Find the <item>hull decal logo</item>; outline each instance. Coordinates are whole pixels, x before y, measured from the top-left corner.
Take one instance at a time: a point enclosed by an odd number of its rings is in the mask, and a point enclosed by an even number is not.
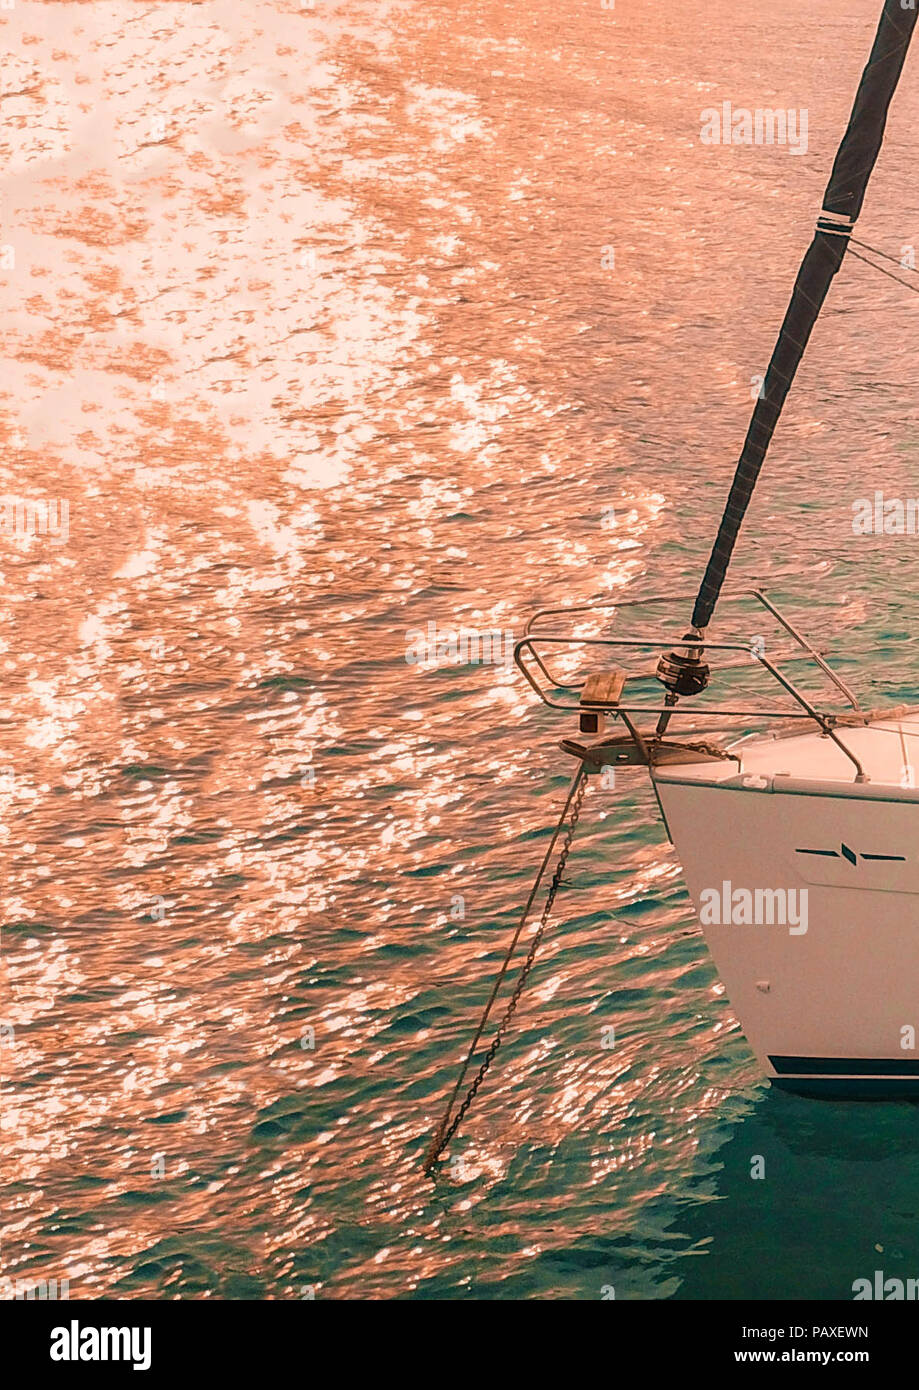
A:
[[[851,865],[855,866],[859,857],[866,861],[906,862],[906,857],[902,855],[867,853],[858,854],[843,842],[839,850],[823,849],[797,848],[795,852],[799,854],[827,857],[844,857]]]

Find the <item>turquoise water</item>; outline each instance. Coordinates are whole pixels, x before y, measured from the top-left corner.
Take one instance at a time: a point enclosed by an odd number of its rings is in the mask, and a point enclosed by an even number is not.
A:
[[[61,118],[50,78],[23,126],[36,150],[10,173],[42,293],[8,349],[17,386],[2,427],[25,435],[5,465],[5,488],[71,499],[68,543],[5,542],[3,793],[5,1015],[3,1276],[70,1279],[71,1297],[384,1298],[803,1298],[846,1299],[856,1277],[919,1275],[914,1107],[811,1102],[771,1091],[760,1075],[706,951],[647,782],[637,770],[589,789],[565,885],[513,1027],[436,1183],[419,1163],[560,806],[570,771],[556,745],[573,727],[537,704],[513,669],[478,663],[426,669],[405,660],[415,629],[521,630],[532,608],[626,593],[695,590],[751,408],[750,379],[766,362],[874,28],[874,5],[699,2],[670,7],[589,0],[262,6],[256,35],[220,3],[154,13],[132,37],[87,29],[66,36],[119,139],[155,70],[175,125],[168,145],[125,159],[86,133],[42,167],[39,133]],[[854,499],[917,492],[916,300],[854,262],[832,290],[750,515],[735,570],[788,607],[871,703],[916,698],[917,538],[852,536]],[[864,238],[898,255],[919,231],[913,147],[919,71],[913,54],[864,215]],[[699,111],[723,100],[809,109],[809,151],[701,146]],[[106,210],[75,222],[62,263],[48,204]],[[51,64],[49,36],[22,49]]]

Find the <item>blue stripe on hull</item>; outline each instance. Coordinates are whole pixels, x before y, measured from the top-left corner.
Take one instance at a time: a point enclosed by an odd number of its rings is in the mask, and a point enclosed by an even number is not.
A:
[[[783,1075],[853,1076],[860,1077],[913,1077],[919,1080],[919,1059],[901,1058],[830,1058],[774,1055],[768,1059],[778,1074]]]
[[[830,1078],[783,1076],[769,1077],[772,1085],[784,1091],[812,1099],[877,1101],[892,1100],[910,1100],[919,1102],[919,1077],[913,1079],[884,1077],[879,1078],[861,1077],[848,1078],[834,1077]]]
[[[919,1099],[919,1060],[907,1058],[829,1058],[775,1055],[767,1058],[778,1075],[770,1078],[772,1084],[782,1089],[813,1098],[880,1099]]]

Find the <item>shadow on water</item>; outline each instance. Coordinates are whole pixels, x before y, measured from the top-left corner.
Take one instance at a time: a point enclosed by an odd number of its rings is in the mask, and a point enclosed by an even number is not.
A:
[[[915,1156],[919,1143],[919,1106],[907,1103],[812,1101],[770,1087],[757,1100],[752,1111],[735,1127],[729,1140],[713,1157],[717,1177],[705,1179],[695,1201],[679,1221],[680,1232],[692,1242],[675,1265],[681,1279],[677,1299],[805,1299],[851,1300],[853,1280],[873,1277],[875,1269],[904,1280],[919,1277],[919,1187]]]

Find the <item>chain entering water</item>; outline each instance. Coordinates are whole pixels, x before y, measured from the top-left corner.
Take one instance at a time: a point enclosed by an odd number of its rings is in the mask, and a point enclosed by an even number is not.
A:
[[[492,1063],[516,1008],[539,949],[568,859],[587,784],[587,775],[582,763],[571,784],[561,816],[557,824],[520,920],[445,1111],[444,1116],[425,1157],[424,1172],[430,1173],[438,1159],[457,1131],[480,1087]],[[452,1121],[450,1117],[461,1086],[520,937],[560,832],[570,813],[570,818],[539,922],[510,999],[472,1084]]]

